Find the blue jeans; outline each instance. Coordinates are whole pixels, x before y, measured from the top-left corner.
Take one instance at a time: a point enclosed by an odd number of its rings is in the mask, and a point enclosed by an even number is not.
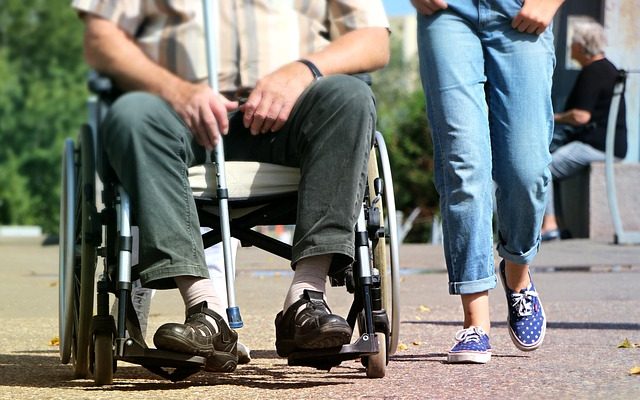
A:
[[[530,264],[537,253],[540,241],[540,229],[551,178],[548,166],[551,160],[548,148],[553,130],[553,113],[551,101],[552,74],[555,63],[553,37],[550,27],[540,36],[519,32],[511,27],[512,20],[521,8],[522,0],[492,1],[451,0],[447,9],[430,16],[418,15],[418,35],[420,68],[434,144],[435,177],[443,220],[444,249],[449,276],[449,290],[451,294],[469,294],[482,292],[494,288],[496,284],[492,237],[493,197],[493,181],[495,182],[498,219],[498,253],[502,258],[520,264]]]
[[[592,162],[605,160],[605,152],[597,149],[586,143],[579,141],[573,141],[559,147],[553,152],[550,167],[552,177],[556,182],[570,177],[587,168]],[[545,211],[545,215],[563,215],[557,212],[555,206],[553,185],[551,185],[549,190],[547,207]]]

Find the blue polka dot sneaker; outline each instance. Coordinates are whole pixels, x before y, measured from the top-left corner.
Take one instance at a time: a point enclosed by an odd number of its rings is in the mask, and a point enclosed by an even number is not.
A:
[[[518,292],[509,289],[506,283],[505,264],[504,259],[500,265],[500,275],[506,294],[508,306],[508,320],[509,332],[512,340],[517,348],[523,351],[532,351],[537,349],[542,343],[545,335],[546,327],[546,316],[532,280],[529,287]]]
[[[474,326],[458,331],[455,336],[456,343],[448,353],[447,363],[470,363],[485,364],[491,359],[491,347],[489,341],[489,337],[481,327]]]

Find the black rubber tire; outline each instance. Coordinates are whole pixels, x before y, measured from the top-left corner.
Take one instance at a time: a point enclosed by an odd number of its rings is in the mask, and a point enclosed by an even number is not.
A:
[[[58,281],[59,299],[59,347],[61,364],[68,364],[71,358],[75,310],[74,287],[74,266],[76,258],[76,232],[80,232],[75,218],[78,211],[77,194],[79,188],[77,184],[79,173],[75,159],[76,151],[74,141],[70,138],[65,141],[62,158],[61,189],[60,218],[59,273]]]
[[[106,385],[110,385],[113,383],[114,361],[113,336],[109,333],[94,334],[94,341],[93,345],[94,357],[93,375],[95,384],[99,386]]]
[[[96,225],[97,214],[95,198],[95,191],[96,171],[94,138],[91,130],[88,126],[84,126],[80,134],[80,166],[81,176],[79,196],[80,208],[80,214],[77,219],[82,227],[79,239],[80,245],[80,267],[77,276],[78,295],[77,310],[77,321],[75,329],[74,374],[75,378],[86,378],[89,373],[89,349],[92,336],[90,330],[93,313],[93,300],[95,296],[95,272],[97,261],[96,236],[97,238]]]

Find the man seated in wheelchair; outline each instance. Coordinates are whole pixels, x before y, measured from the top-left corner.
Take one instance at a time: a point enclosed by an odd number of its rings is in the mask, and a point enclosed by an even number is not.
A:
[[[207,73],[202,1],[110,0],[73,0],[85,24],[85,57],[90,67],[110,77],[124,94],[114,102],[101,126],[105,152],[119,180],[131,196],[140,231],[140,278],[145,287],[162,289],[179,288],[188,313],[184,324],[170,323],[161,326],[153,337],[156,348],[207,357],[207,370],[235,370],[237,334],[228,327],[225,314],[226,300],[214,291],[206,268],[195,203],[188,181],[188,168],[202,163],[220,140],[224,140],[226,160],[253,160],[301,168],[297,217],[292,253],[294,276],[281,312],[276,317],[276,349],[281,357],[297,351],[338,347],[349,342],[352,331],[345,319],[330,312],[324,296],[327,275],[348,266],[354,259],[354,229],[366,184],[367,164],[376,122],[374,97],[367,83],[348,75],[382,68],[389,60],[388,23],[380,0],[336,0],[300,2],[256,0],[251,2],[219,1],[219,93],[214,93],[206,83]],[[239,96],[247,97],[240,105]]]

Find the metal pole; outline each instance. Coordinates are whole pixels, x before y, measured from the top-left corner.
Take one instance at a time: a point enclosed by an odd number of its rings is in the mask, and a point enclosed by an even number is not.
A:
[[[615,182],[614,157],[614,149],[619,106],[625,91],[626,79],[627,71],[620,71],[620,75],[614,87],[614,91],[610,107],[607,126],[605,153],[605,175],[608,200],[615,234],[614,239],[615,244],[635,244],[640,243],[640,232],[636,231],[624,231],[623,225],[618,205],[617,190]]]
[[[242,320],[239,309],[236,305],[234,279],[235,281],[235,268],[230,245],[230,233],[228,203],[228,193],[227,189],[223,141],[220,139],[215,149],[215,158],[217,185],[217,196],[219,203],[220,225],[223,248],[228,305],[227,312],[230,327],[235,329],[243,326]],[[219,15],[218,0],[203,0],[203,7],[208,69],[208,83],[215,93],[219,92],[217,73],[218,54],[217,37]]]
[[[129,196],[122,186],[118,186],[118,193],[119,195],[117,207],[119,208],[117,225],[119,233],[118,238],[120,249],[118,259],[118,289],[119,293],[117,330],[118,329],[118,338],[124,338],[126,329],[126,307],[127,303],[126,299],[130,297],[132,289],[131,280],[132,254],[132,244],[133,242],[131,228],[131,204]]]

